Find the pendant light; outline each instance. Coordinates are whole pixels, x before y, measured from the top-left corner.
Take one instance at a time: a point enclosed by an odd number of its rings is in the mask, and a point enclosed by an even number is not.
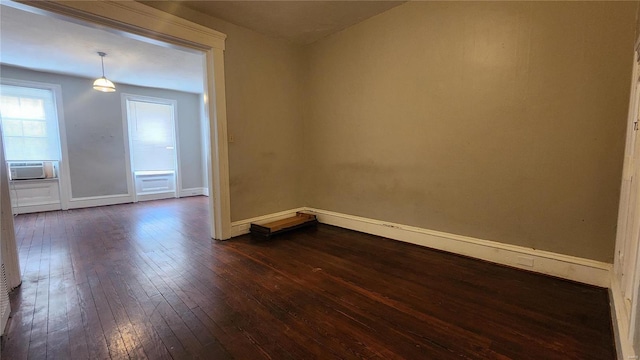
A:
[[[104,92],[115,92],[116,90],[115,85],[109,80],[105,77],[104,70],[104,58],[107,54],[103,52],[98,52],[98,54],[101,58],[102,70],[102,76],[94,81],[93,85],[93,89]]]

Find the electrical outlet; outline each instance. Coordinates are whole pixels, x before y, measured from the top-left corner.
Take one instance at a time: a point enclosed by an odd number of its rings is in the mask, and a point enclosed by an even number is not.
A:
[[[517,264],[522,265],[522,266],[533,267],[534,265],[534,258],[525,256],[518,256],[517,260]]]

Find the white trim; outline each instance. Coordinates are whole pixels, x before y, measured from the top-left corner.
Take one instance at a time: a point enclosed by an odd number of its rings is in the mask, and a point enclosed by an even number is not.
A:
[[[178,196],[182,197],[199,196],[205,195],[205,190],[206,188],[201,187],[198,187],[194,188],[181,189]]]
[[[201,163],[202,173],[202,185],[204,189],[207,189],[207,197],[208,195],[208,191],[207,187],[209,182],[210,157],[211,158],[209,150],[210,149],[209,144],[210,143],[208,138],[209,134],[209,120],[205,111],[206,102],[205,101],[205,95],[201,93],[199,97],[200,109],[200,117],[201,149],[201,153],[202,159]]]
[[[137,195],[136,200],[139,201],[147,201],[156,200],[171,199],[176,198],[176,192],[174,191],[167,191],[163,192],[159,192],[147,193]]]
[[[507,244],[410,226],[371,219],[311,208],[306,208],[305,211],[318,215],[318,222],[376,235],[444,251],[476,258],[500,264],[602,287],[609,287],[611,264],[540,250]]]
[[[227,239],[231,237],[230,200],[226,104],[224,66],[224,50],[226,35],[211,29],[134,1],[107,1],[67,2],[40,1],[27,4],[10,2],[6,4],[26,10],[78,22],[87,22],[99,26],[105,26],[112,31],[118,32],[125,36],[138,38],[142,36],[170,46],[176,45],[204,51],[206,55],[205,67],[206,81],[205,93],[207,97],[206,112],[210,122],[209,128],[212,178],[210,177],[208,187],[215,196],[210,196],[211,237],[217,239]]]
[[[440,250],[484,260],[495,263],[584,283],[608,288],[611,284],[611,264],[562,254],[465,236],[361,217],[307,207],[297,208],[238,221],[232,222],[232,233],[234,237],[249,233],[250,224],[277,220],[292,216],[298,211],[302,211],[317,215],[319,222],[340,227]]]
[[[636,327],[638,323],[640,314],[639,313],[639,306],[640,302],[638,298],[640,287],[640,275],[637,273],[640,269],[640,246],[636,243],[635,253],[633,258],[632,281],[630,289],[632,293],[631,299],[633,303],[629,304],[629,312],[627,312],[630,323],[627,336],[632,345],[636,337],[636,333],[638,330]],[[640,344],[635,344],[633,345],[637,350],[640,346]],[[626,303],[627,296],[625,291],[623,297]],[[637,236],[635,241],[639,241]],[[636,211],[636,216],[638,215]]]
[[[61,87],[60,90],[60,98],[56,97],[56,100],[59,113],[58,120],[59,134],[60,132],[61,159],[58,163],[59,168],[58,171],[60,172],[58,176],[59,180],[59,191],[61,206],[61,210],[67,210],[69,207],[69,200],[71,197],[71,181],[68,151],[67,142],[66,127],[64,117],[63,105]]]
[[[116,195],[112,195],[98,196],[78,198],[71,198],[69,201],[69,208],[72,209],[92,207],[111,205],[117,204],[132,203],[133,199],[131,195],[127,194],[118,194]]]
[[[75,209],[119,204],[134,203],[132,196],[127,194],[118,194],[116,195],[95,196],[91,197],[73,198],[69,200],[69,209]],[[59,203],[46,204],[41,204],[16,207],[16,209],[21,209],[18,214],[47,211],[60,210],[61,208]],[[141,195],[139,200],[142,201],[162,199],[170,198],[174,198],[174,192],[161,192],[149,194]],[[183,197],[191,196],[206,195],[206,188],[191,188],[189,189],[183,189],[181,193]]]
[[[27,11],[58,17],[63,17],[64,20],[78,22],[85,25],[87,22],[126,32],[132,37],[143,37],[161,42],[203,50],[210,48],[224,50],[226,34],[217,31],[134,1],[104,1],[97,1],[75,2],[75,4],[53,2],[53,1],[41,4],[25,4],[15,1],[8,1],[7,5]]]
[[[173,112],[174,132],[174,138],[175,160],[175,179],[176,181],[174,195],[175,199],[180,197],[180,189],[182,189],[182,170],[180,154],[179,128],[178,107],[178,101],[174,100],[172,103]]]
[[[615,309],[615,314],[612,318],[619,359],[637,359],[635,352],[640,344],[634,349],[633,340],[637,331],[636,327],[640,304],[638,290],[640,286],[640,246],[638,246],[638,234],[628,233],[632,221],[637,214],[638,208],[630,209],[631,199],[633,193],[632,182],[632,176],[638,177],[637,161],[634,157],[638,146],[637,133],[634,129],[634,123],[637,119],[638,103],[638,91],[640,91],[640,82],[638,78],[640,74],[640,55],[637,51],[640,41],[640,36],[636,42],[633,58],[633,65],[630,89],[630,99],[629,103],[623,171],[621,182],[614,260],[610,289],[612,305]]]
[[[609,293],[610,297],[610,303],[612,310],[612,325],[616,344],[617,358],[619,360],[628,360],[637,359],[629,332],[630,326],[623,297],[621,288],[617,277],[612,273]]]
[[[250,233],[249,232],[251,222],[252,223],[263,223],[273,221],[275,221],[289,217],[294,216],[297,212],[306,210],[306,208],[302,207],[301,208],[293,209],[270,214],[265,215],[243,220],[237,221],[231,223],[231,228],[232,236],[234,237]]]
[[[206,51],[206,73],[214,75],[207,77],[206,107],[207,117],[209,121],[209,139],[210,155],[209,178],[207,186],[211,195],[209,199],[211,204],[210,211],[211,236],[215,239],[225,240],[232,236],[231,227],[229,170],[227,130],[226,103],[224,67],[224,54],[221,50],[211,49]]]
[[[209,197],[209,189],[205,187],[204,189],[203,187],[203,195]]]
[[[16,240],[14,223],[12,213],[11,198],[9,192],[8,169],[5,165],[5,157],[3,147],[2,127],[0,125],[0,195],[2,198],[0,202],[0,211],[1,215],[0,224],[0,247],[4,250],[0,250],[1,264],[5,267],[7,284],[6,290],[10,290],[20,285],[21,281],[21,271]]]
[[[61,206],[60,202],[51,202],[47,203],[35,204],[30,205],[13,207],[13,215],[41,212],[61,210]]]
[[[123,138],[124,142],[125,158],[125,166],[127,191],[127,195],[133,198],[133,202],[136,202],[137,200],[135,193],[134,176],[132,169],[133,162],[130,147],[129,127],[128,114],[127,97],[132,94],[122,93],[120,95],[121,102],[122,120]]]

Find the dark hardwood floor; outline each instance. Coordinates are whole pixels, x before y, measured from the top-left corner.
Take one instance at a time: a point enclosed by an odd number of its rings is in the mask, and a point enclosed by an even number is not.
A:
[[[13,315],[3,341],[2,358],[7,359],[191,359],[331,359],[615,359],[607,290],[544,276],[325,225],[278,236],[266,242],[244,236],[223,243],[209,240],[207,199],[202,197],[16,216],[15,220],[24,284],[10,295]]]

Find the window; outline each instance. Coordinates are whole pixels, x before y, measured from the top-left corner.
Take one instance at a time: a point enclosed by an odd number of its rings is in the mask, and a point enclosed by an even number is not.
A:
[[[132,161],[132,168],[133,172],[148,171],[175,171],[176,166],[174,111],[174,104],[157,103],[128,99],[127,101],[130,130]]]
[[[2,84],[0,88],[0,118],[2,122],[3,139],[6,159],[8,161],[60,161],[60,145],[55,97],[52,89],[17,86]]]

